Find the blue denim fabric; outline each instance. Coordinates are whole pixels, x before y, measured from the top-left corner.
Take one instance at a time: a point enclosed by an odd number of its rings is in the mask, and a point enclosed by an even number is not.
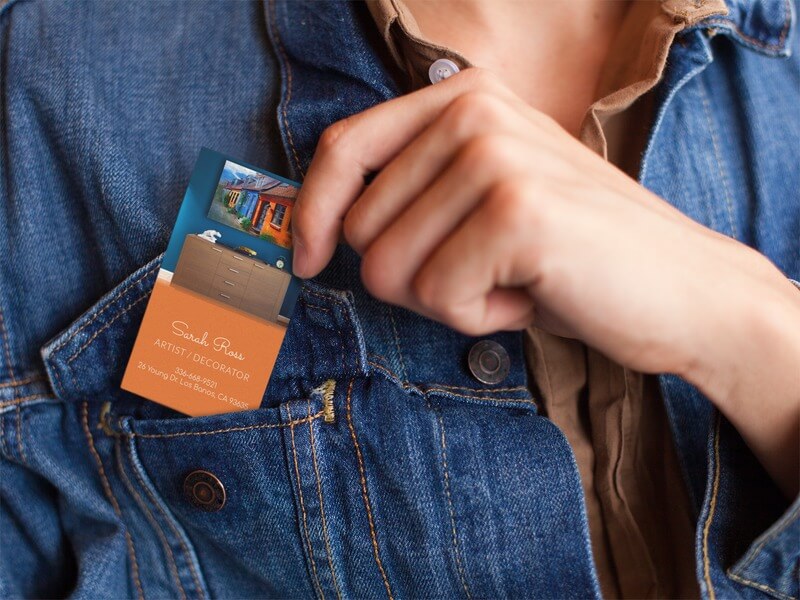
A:
[[[358,280],[358,257],[342,246],[325,272],[304,286],[270,385],[259,410],[197,418],[186,417],[118,389],[120,380],[197,152],[203,145],[301,180],[321,131],[331,122],[402,93],[381,55],[371,19],[362,5],[340,2],[210,3],[59,3],[17,1],[0,12],[0,94],[3,123],[0,170],[0,335],[0,596],[151,597],[599,597],[580,480],[571,450],[561,431],[538,413],[526,379],[520,333],[489,335],[509,351],[512,371],[504,382],[493,387],[473,380],[465,361],[474,339],[369,297]],[[728,12],[691,25],[672,49],[640,175],[641,182],[696,220],[760,249],[792,279],[800,279],[800,114],[800,60],[793,5],[783,0],[734,1]],[[697,518],[697,577],[706,598],[798,598],[799,500],[789,506],[731,426],[690,385],[665,375],[661,385]],[[196,468],[213,472],[224,484],[229,498],[220,512],[202,512],[182,495],[183,478]],[[334,423],[322,419],[322,383],[334,380]]]

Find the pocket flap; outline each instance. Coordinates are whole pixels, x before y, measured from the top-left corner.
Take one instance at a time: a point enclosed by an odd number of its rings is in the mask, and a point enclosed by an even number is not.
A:
[[[140,324],[162,260],[163,253],[137,270],[104,296],[69,327],[45,345],[41,352],[45,367],[57,396],[65,400],[83,399],[99,393],[120,392],[119,386]]]

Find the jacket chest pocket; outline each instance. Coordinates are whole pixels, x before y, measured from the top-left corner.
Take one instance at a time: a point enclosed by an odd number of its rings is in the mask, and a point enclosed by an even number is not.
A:
[[[309,464],[297,439],[304,429],[324,421],[332,403],[333,382],[345,376],[356,377],[365,362],[346,295],[310,286],[300,300],[260,408],[202,417],[188,417],[122,390],[119,385],[160,266],[160,257],[131,274],[42,350],[51,385],[69,418],[65,429],[87,440],[90,451],[81,456],[98,480],[78,482],[85,495],[91,491],[104,506],[104,518],[82,524],[82,536],[94,543],[108,536],[122,540],[123,555],[114,559],[128,564],[131,595],[181,597],[233,596],[314,596],[303,536],[305,498],[296,493],[294,474]]]

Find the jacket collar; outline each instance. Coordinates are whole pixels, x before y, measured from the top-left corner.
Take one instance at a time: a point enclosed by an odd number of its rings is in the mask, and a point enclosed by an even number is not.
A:
[[[313,155],[318,137],[327,125],[400,94],[400,87],[383,65],[384,59],[378,51],[383,41],[365,5],[344,0],[267,0],[265,8],[269,35],[278,57],[283,79],[282,99],[278,110],[282,136],[289,155],[294,177],[301,180]],[[712,34],[721,33],[729,36],[747,48],[769,56],[788,56],[795,28],[795,15],[791,0],[661,0],[665,11],[686,22],[687,30],[703,29]]]
[[[662,0],[662,7],[669,13],[678,2],[686,11],[682,14],[678,11],[672,13],[675,18],[685,18],[688,29],[705,29],[712,35],[719,33],[727,35],[745,47],[768,56],[789,56],[791,52],[791,41],[794,35],[796,16],[792,0],[688,0]]]

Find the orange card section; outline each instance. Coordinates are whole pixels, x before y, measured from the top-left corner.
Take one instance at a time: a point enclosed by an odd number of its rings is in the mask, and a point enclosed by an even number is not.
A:
[[[284,326],[263,320],[172,284],[160,276],[157,280],[122,382],[122,388],[191,416],[199,416],[259,408],[260,404],[286,331]]]

